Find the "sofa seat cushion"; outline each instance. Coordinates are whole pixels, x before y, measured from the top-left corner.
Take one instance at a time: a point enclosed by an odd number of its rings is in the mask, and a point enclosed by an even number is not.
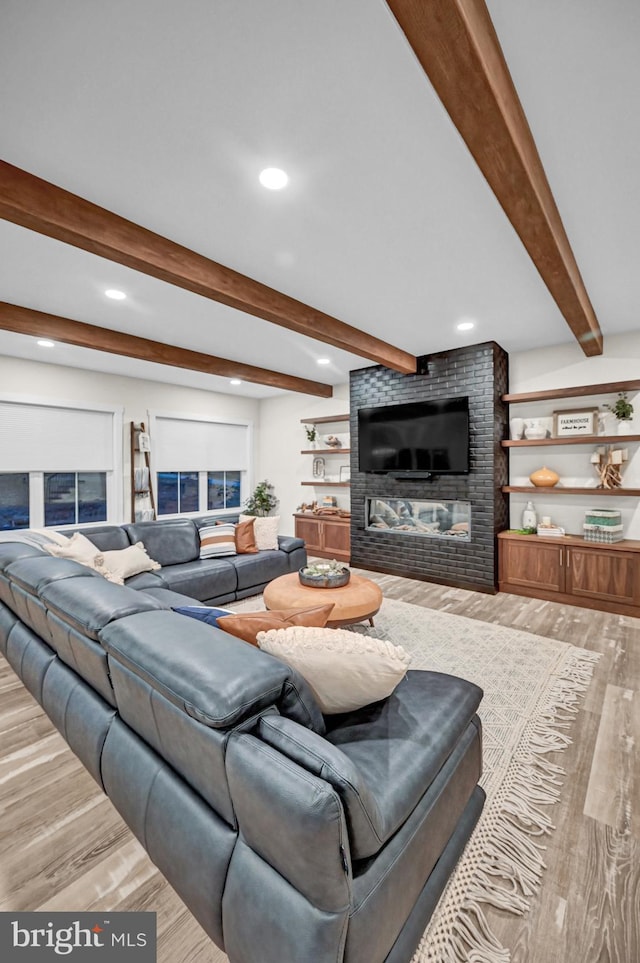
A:
[[[162,580],[164,587],[197,600],[203,601],[213,598],[225,596],[235,593],[237,586],[237,577],[234,563],[227,559],[197,559],[190,562],[164,566],[157,573]]]
[[[375,854],[409,816],[453,750],[475,714],[482,697],[482,690],[474,684],[452,676],[431,672],[410,670],[391,695],[385,700],[345,715],[326,717],[327,731],[325,738],[320,739],[283,719],[266,717],[260,721],[260,736],[312,772],[330,782],[341,796],[349,827],[352,858],[359,859]]]
[[[100,576],[85,568],[78,566],[84,577],[60,579],[56,581],[52,581],[41,590],[40,596],[46,607],[56,614],[61,621],[74,627],[81,633],[97,641],[99,632],[103,627],[111,622],[135,613],[162,609],[161,603],[142,593],[107,581]],[[65,560],[53,560],[59,565]]]
[[[148,686],[195,720],[206,726],[217,729],[228,729],[257,714],[272,707],[302,724],[324,732],[324,721],[308,687],[288,666],[221,630],[173,612],[161,611],[136,614],[107,626],[100,633],[100,641],[108,653],[110,662],[116,661],[141,680],[141,699]]]
[[[288,565],[287,556],[281,552],[273,550],[268,550],[249,555],[239,555],[234,560],[234,564],[237,571],[237,587],[239,591],[261,586],[284,574],[288,574]]]
[[[167,566],[185,563],[198,559],[200,554],[200,541],[195,524],[188,518],[180,518],[148,522],[130,523],[123,526],[131,544],[142,542],[148,554],[162,566]]]

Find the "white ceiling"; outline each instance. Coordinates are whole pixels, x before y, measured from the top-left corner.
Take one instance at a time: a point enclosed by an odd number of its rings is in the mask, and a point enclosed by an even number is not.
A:
[[[0,158],[417,355],[492,339],[511,352],[572,341],[570,331],[382,0],[101,0],[2,0],[0,7]],[[640,143],[640,4],[635,0],[488,0],[488,5],[604,336],[638,329],[640,225],[639,153]],[[335,385],[370,362],[0,220],[0,300]],[[256,384],[231,388],[229,380],[62,345],[46,353],[29,337],[0,332],[0,353],[261,397],[277,393]],[[291,185],[283,192],[264,191],[256,177],[264,166],[284,167]],[[124,303],[106,300],[106,287],[120,287],[130,295]],[[467,317],[476,320],[476,330],[460,336],[454,325]],[[318,356],[330,357],[331,365],[318,367]]]

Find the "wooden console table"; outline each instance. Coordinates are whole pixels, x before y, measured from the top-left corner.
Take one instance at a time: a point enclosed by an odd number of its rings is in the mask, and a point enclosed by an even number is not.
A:
[[[498,535],[499,555],[499,591],[576,605],[640,618],[640,541],[628,539],[612,544],[590,542],[579,536],[549,537],[502,532]]]

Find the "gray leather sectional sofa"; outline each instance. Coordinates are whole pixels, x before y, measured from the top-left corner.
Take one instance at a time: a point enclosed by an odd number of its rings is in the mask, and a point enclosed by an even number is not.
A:
[[[474,684],[436,673],[411,670],[389,698],[348,715],[323,717],[304,679],[284,663],[222,631],[172,611],[174,588],[193,590],[186,552],[176,550],[183,578],[165,583],[136,576],[125,587],[106,581],[93,570],[21,542],[0,542],[0,649],[208,934],[237,963],[408,963],[482,807],[485,795],[477,785],[481,770],[481,727],[476,713],[482,693]],[[142,525],[123,527],[128,540],[143,540],[153,558],[157,554],[156,531]],[[237,584],[205,596],[219,601],[245,591]],[[176,547],[183,544],[184,527],[174,525]],[[96,541],[117,535],[93,530]],[[157,576],[167,579],[168,558]]]
[[[150,557],[163,567],[159,570],[134,576],[125,582],[129,587],[141,589],[165,588],[211,605],[222,605],[249,596],[259,594],[268,583],[281,575],[296,571],[306,564],[307,556],[303,541],[297,538],[278,536],[278,550],[262,551],[257,554],[244,554],[206,559],[200,559],[199,529],[212,523],[211,515],[192,518],[179,518],[156,521],[78,529],[102,551],[118,550],[139,542],[143,543]]]

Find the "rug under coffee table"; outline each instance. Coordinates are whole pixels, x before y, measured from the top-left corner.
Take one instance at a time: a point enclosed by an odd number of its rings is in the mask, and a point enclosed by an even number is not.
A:
[[[368,620],[373,627],[373,616],[378,612],[382,602],[382,593],[380,587],[372,580],[352,574],[348,583],[340,588],[320,588],[304,586],[300,583],[297,572],[278,577],[264,588],[263,600],[267,609],[306,609],[322,604],[333,603],[334,607],[327,625],[334,628]]]

